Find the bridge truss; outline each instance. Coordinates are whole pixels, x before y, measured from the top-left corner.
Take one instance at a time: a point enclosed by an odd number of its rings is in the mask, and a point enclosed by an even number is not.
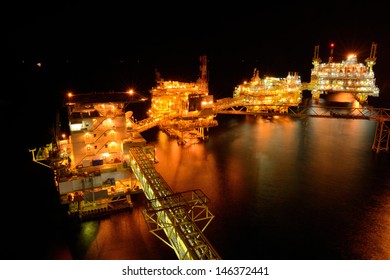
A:
[[[149,201],[148,205],[143,212],[144,217],[149,227],[149,231],[174,250],[179,260],[201,260],[220,259],[220,257],[204,235],[203,232],[214,217],[207,207],[209,200],[207,196],[199,189],[178,193],[174,193],[164,179],[154,168],[154,162],[145,152],[142,147],[130,147],[130,165],[135,175],[141,184],[143,191]]]
[[[267,117],[287,115],[291,117],[300,118],[314,117],[315,118],[332,118],[355,119],[359,119],[372,120],[377,122],[372,148],[376,153],[385,152],[389,152],[390,130],[390,109],[369,107],[355,107],[325,106],[290,106],[285,104],[281,105],[266,105],[264,104],[256,110],[253,110],[253,105],[244,103],[234,99],[235,98],[226,98],[216,103],[215,110],[215,114],[240,114],[260,116],[265,116]]]

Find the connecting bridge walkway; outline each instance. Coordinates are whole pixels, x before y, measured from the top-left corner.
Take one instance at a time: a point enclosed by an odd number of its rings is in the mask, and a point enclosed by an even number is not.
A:
[[[331,118],[356,119],[376,121],[376,128],[374,138],[372,145],[372,150],[379,154],[380,152],[384,152],[388,153],[390,150],[389,146],[390,140],[390,109],[384,108],[375,108],[370,106],[364,107],[357,107],[323,106],[309,105],[311,106],[291,106],[291,104],[275,105],[269,105],[263,104],[259,106],[240,97],[238,98],[224,98],[217,101],[214,106],[214,110],[215,114],[222,114],[243,115],[241,114],[260,116],[267,116],[267,117],[287,115],[291,117],[300,118],[305,118],[309,117],[314,118]]]
[[[214,217],[208,209],[207,204],[209,200],[205,194],[199,189],[178,193],[174,193],[166,182],[158,172],[154,169],[154,160],[144,150],[141,146],[130,147],[130,165],[135,175],[140,182],[143,190],[150,203],[143,212],[144,217],[149,227],[149,231],[169,246],[174,250],[179,260],[201,260],[219,259],[221,258],[205,237],[203,232]]]

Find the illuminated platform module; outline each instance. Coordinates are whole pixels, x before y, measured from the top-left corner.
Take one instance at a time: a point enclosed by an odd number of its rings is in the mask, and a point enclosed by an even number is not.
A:
[[[288,73],[287,78],[268,77],[260,78],[258,69],[254,69],[254,73],[253,76],[249,82],[245,82],[239,85],[234,89],[233,96],[234,102],[244,105],[246,108],[247,112],[262,112],[271,111],[284,113],[287,112],[289,107],[299,105],[302,100],[302,85],[300,76],[296,73]]]
[[[208,89],[206,56],[200,57],[201,65],[201,77],[195,82],[165,81],[161,78],[158,71],[156,79],[157,85],[150,90],[151,96],[151,107],[148,113],[149,119],[158,120],[158,127],[169,135],[178,138],[178,143],[183,144],[190,138],[207,139],[206,133],[209,127],[213,127],[218,125],[213,109],[213,96],[209,94]]]
[[[376,81],[373,69],[373,65],[375,65],[377,44],[373,42],[371,49],[370,56],[365,60],[365,64],[357,61],[357,54],[349,54],[346,60],[339,62],[333,62],[333,54],[334,44],[331,44],[331,54],[327,63],[322,63],[319,57],[319,46],[315,47],[313,62],[313,67],[311,71],[311,80],[308,89],[311,91],[313,99],[318,100],[321,94],[327,95],[339,93],[351,94],[359,103],[363,103],[367,102],[368,96],[379,97],[379,89],[376,85]]]
[[[33,160],[54,170],[55,181],[60,197],[61,204],[68,207],[69,216],[83,219],[95,218],[108,215],[114,212],[132,209],[131,193],[141,192],[139,182],[131,171],[129,155],[129,148],[135,146],[140,146],[154,160],[154,147],[146,144],[146,142],[139,133],[127,130],[131,120],[132,112],[126,110],[128,103],[143,102],[148,99],[133,92],[80,94],[76,95],[69,94],[66,101],[68,115],[70,135],[61,137],[57,131],[56,141],[37,151],[30,150],[33,154]]]

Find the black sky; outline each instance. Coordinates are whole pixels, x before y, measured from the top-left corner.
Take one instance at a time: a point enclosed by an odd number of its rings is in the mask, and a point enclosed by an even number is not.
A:
[[[9,62],[9,76],[6,80],[8,89],[34,92],[41,88],[40,94],[56,95],[71,90],[78,92],[113,90],[124,90],[131,85],[146,93],[154,83],[156,69],[161,72],[163,78],[195,81],[199,74],[199,56],[205,54],[208,58],[209,82],[211,93],[218,97],[231,96],[234,86],[251,77],[253,70],[256,66],[262,75],[286,76],[289,71],[299,72],[304,82],[309,82],[315,45],[320,45],[320,57],[325,61],[329,55],[329,43],[336,43],[334,58],[342,61],[348,52],[355,51],[361,61],[368,57],[372,42],[378,43],[377,63],[374,67],[378,85],[385,96],[389,90],[390,45],[389,36],[390,21],[385,3],[369,1],[352,1],[294,2],[248,3],[240,1],[215,3],[203,1],[177,3],[157,2],[91,2],[79,1],[83,4],[52,3],[15,4],[3,13],[9,15],[2,25],[5,50],[3,61]],[[38,62],[42,62],[42,67],[36,68]]]

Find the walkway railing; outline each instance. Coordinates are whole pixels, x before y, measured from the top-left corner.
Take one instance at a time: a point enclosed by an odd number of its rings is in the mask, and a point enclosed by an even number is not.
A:
[[[389,152],[390,132],[389,121],[390,123],[390,109],[384,108],[375,108],[370,106],[357,108],[353,107],[327,106],[318,106],[314,105],[306,106],[288,106],[287,104],[279,105],[266,105],[268,104],[255,105],[249,104],[242,99],[237,100],[234,98],[225,98],[216,103],[214,109],[215,114],[240,114],[266,116],[276,116],[287,115],[292,117],[301,118],[311,117],[326,118],[362,119],[373,120],[377,122],[372,148],[377,154],[381,152]]]
[[[143,212],[144,217],[149,227],[149,231],[173,249],[180,260],[201,260],[220,259],[219,255],[204,236],[203,231],[214,217],[208,209],[207,205],[208,199],[206,195],[199,189],[181,193],[174,193],[159,173],[155,170],[153,160],[143,151],[142,147],[132,147],[130,150],[130,165],[135,175],[139,181],[144,192],[149,201],[149,205]]]

